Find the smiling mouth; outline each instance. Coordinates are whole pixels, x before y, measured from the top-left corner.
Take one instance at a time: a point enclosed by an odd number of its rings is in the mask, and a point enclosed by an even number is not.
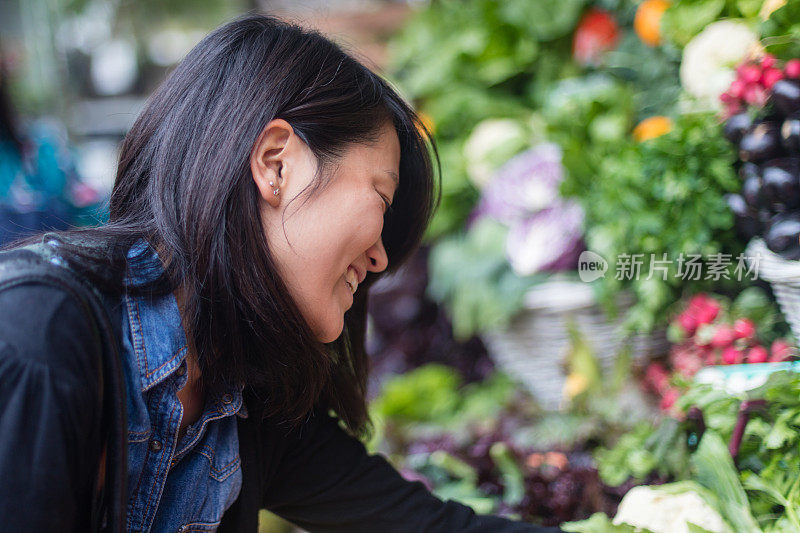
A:
[[[351,295],[355,293],[358,287],[358,275],[356,271],[352,267],[348,267],[348,268],[345,274],[345,280],[351,292]]]

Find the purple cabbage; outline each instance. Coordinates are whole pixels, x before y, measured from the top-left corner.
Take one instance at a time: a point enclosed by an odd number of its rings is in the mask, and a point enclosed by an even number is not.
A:
[[[574,270],[577,266],[578,257],[585,248],[582,237],[583,211],[577,203],[562,199],[559,195],[559,186],[564,177],[564,169],[561,161],[562,153],[557,145],[548,143],[539,145],[512,158],[498,170],[494,178],[483,190],[480,202],[468,219],[468,227],[483,217],[489,217],[509,226],[509,232],[506,243],[506,254],[513,269],[518,275],[523,276],[545,271]]]
[[[542,271],[573,270],[577,268],[578,257],[583,249],[582,235],[583,211],[577,203],[557,200],[549,207],[540,211],[521,222],[511,226],[506,242],[506,254],[515,272],[521,276],[529,275]]]
[[[548,143],[539,145],[512,158],[497,171],[493,180],[483,189],[481,199],[473,215],[475,219],[486,215],[510,226],[548,206],[558,198],[558,188],[564,176],[561,161],[561,150],[557,145]]]

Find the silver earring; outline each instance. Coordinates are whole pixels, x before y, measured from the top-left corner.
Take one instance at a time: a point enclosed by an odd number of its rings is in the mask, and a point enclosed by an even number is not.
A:
[[[275,188],[273,191],[273,195],[278,195],[280,191],[280,189],[279,188]],[[278,169],[278,179],[282,179],[281,173],[281,169],[279,167]],[[269,181],[269,185],[270,187],[274,187],[274,183],[273,181]]]

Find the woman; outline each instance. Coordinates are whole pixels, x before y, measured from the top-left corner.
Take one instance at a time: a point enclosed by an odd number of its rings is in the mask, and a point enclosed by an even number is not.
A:
[[[367,431],[365,318],[367,290],[383,273],[396,270],[418,244],[435,206],[433,167],[415,114],[385,82],[319,35],[265,16],[248,16],[217,29],[197,45],[157,91],[123,143],[108,225],[47,240],[57,263],[65,263],[103,292],[119,322],[118,345],[124,377],[127,441],[124,525],[128,531],[256,531],[258,510],[265,507],[311,531],[537,531],[534,527],[493,517],[478,517],[463,505],[437,500],[421,484],[404,481],[383,458],[368,455],[356,437]],[[117,466],[96,442],[101,409],[91,391],[98,370],[79,355],[92,349],[94,325],[66,290],[29,284],[0,291],[0,377],[0,514],[4,527],[22,531],[86,531],[91,520],[87,508],[110,488],[102,470]],[[112,513],[106,513],[105,528],[121,530]]]

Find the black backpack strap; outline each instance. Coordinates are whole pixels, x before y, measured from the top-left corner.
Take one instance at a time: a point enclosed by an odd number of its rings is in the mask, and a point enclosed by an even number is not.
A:
[[[119,344],[121,336],[121,299],[102,294],[93,286],[79,278],[56,253],[54,249],[46,244],[36,244],[0,253],[0,289],[28,283],[44,283],[69,292],[94,319],[96,329],[94,337],[99,344],[99,352],[102,356],[100,381],[101,425],[105,440],[106,463],[103,492],[94,496],[92,504],[92,531],[124,532],[126,521],[127,493],[127,416],[126,395]]]

